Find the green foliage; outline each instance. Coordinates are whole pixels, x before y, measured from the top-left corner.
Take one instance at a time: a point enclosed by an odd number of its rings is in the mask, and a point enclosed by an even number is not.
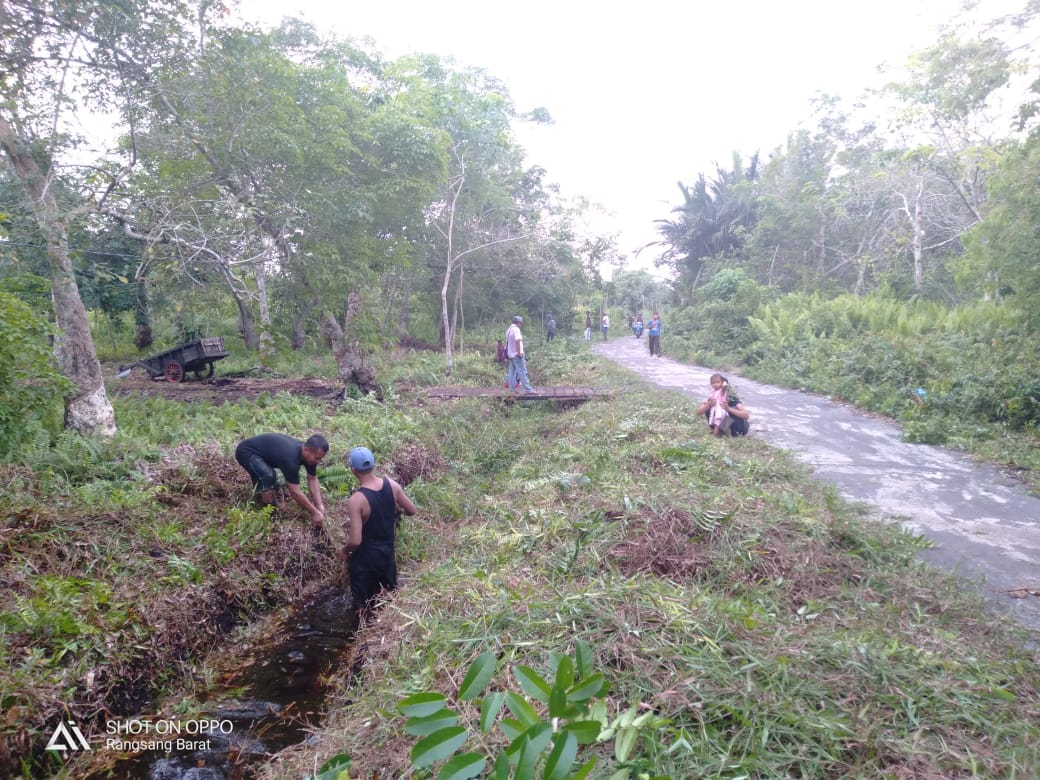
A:
[[[347,755],[341,753],[328,760],[317,770],[317,774],[311,776],[307,776],[306,780],[350,780],[350,776],[349,771],[352,765],[352,759]]]
[[[447,697],[437,692],[419,692],[398,702],[398,711],[407,719],[402,730],[420,738],[411,751],[412,766],[424,770],[436,764],[442,765],[437,777],[464,780],[481,776],[490,761],[490,778],[524,780],[537,776],[547,780],[585,778],[596,764],[595,756],[579,764],[578,753],[582,746],[613,740],[615,759],[621,769],[611,777],[621,780],[633,775],[625,768],[639,735],[668,723],[651,712],[640,714],[634,706],[611,722],[604,699],[610,686],[606,678],[594,669],[594,657],[591,647],[580,639],[576,644],[574,658],[557,654],[551,655],[549,680],[527,665],[514,665],[513,676],[526,697],[512,691],[494,691],[482,696],[497,671],[496,654],[484,651],[473,660],[459,687],[453,710]],[[509,743],[496,752],[485,749],[496,725]],[[470,740],[481,742],[481,752],[457,752]],[[479,714],[460,704],[472,701]]]
[[[1030,442],[1040,427],[1040,357],[1033,313],[1010,300],[948,306],[924,300],[905,302],[881,295],[828,297],[795,293],[759,305],[747,319],[747,330],[738,331],[702,326],[704,305],[677,311],[671,319],[686,340],[677,350],[713,364],[743,363],[755,378],[834,396],[866,409],[880,412],[904,422],[904,437],[909,441],[951,445],[982,452],[1017,467],[1040,471],[1040,459]],[[1026,437],[1016,446],[1012,436]]]
[[[735,360],[742,361],[750,354],[754,340],[751,318],[769,297],[768,290],[755,282],[741,269],[722,269],[695,293],[690,305],[673,311],[666,325],[668,351],[707,366]]]
[[[69,384],[54,365],[48,341],[51,330],[47,322],[14,296],[0,290],[0,330],[4,335],[0,348],[0,461],[16,457],[24,447],[36,447],[35,442],[45,441],[60,428],[60,399]]]

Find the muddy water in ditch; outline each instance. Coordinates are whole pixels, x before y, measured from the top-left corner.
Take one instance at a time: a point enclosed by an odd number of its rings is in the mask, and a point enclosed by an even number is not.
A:
[[[352,673],[353,639],[357,629],[357,616],[352,608],[349,591],[331,587],[318,592],[286,618],[269,639],[259,643],[235,669],[224,676],[207,695],[199,713],[190,722],[210,722],[215,726],[204,733],[184,737],[181,751],[173,739],[173,751],[145,752],[117,763],[108,776],[138,780],[248,780],[253,777],[256,764],[284,748],[307,740],[309,726],[316,725],[325,695],[326,681],[337,675]]]

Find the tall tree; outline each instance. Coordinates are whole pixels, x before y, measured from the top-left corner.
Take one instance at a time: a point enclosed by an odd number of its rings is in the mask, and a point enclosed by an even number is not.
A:
[[[167,0],[152,0],[130,4],[109,0],[86,0],[74,4],[58,0],[6,0],[0,10],[0,40],[5,41],[5,72],[0,79],[0,145],[13,175],[22,183],[32,203],[33,215],[46,244],[55,316],[61,333],[57,348],[62,372],[70,381],[71,390],[65,395],[65,419],[67,427],[85,434],[111,435],[115,430],[114,412],[104,389],[100,367],[70,259],[68,237],[71,224],[87,215],[96,205],[88,188],[83,168],[75,164],[76,155],[82,156],[76,123],[92,110],[129,115],[138,100],[142,81],[167,53],[177,51],[183,32],[183,5]],[[114,169],[122,166],[122,160],[112,159]]]

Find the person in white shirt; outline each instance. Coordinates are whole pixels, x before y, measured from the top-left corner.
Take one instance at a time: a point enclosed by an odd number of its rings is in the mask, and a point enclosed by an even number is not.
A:
[[[519,386],[523,387],[525,392],[530,394],[535,392],[529,382],[526,365],[523,338],[520,328],[523,322],[522,317],[518,315],[513,317],[512,323],[506,332],[506,350],[509,367],[507,377],[507,385],[512,389],[516,390]]]

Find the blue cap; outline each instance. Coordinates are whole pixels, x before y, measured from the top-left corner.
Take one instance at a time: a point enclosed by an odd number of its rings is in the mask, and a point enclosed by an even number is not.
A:
[[[349,459],[351,467],[360,471],[368,471],[373,469],[375,464],[375,460],[372,452],[367,447],[356,447],[351,450],[349,454]]]

